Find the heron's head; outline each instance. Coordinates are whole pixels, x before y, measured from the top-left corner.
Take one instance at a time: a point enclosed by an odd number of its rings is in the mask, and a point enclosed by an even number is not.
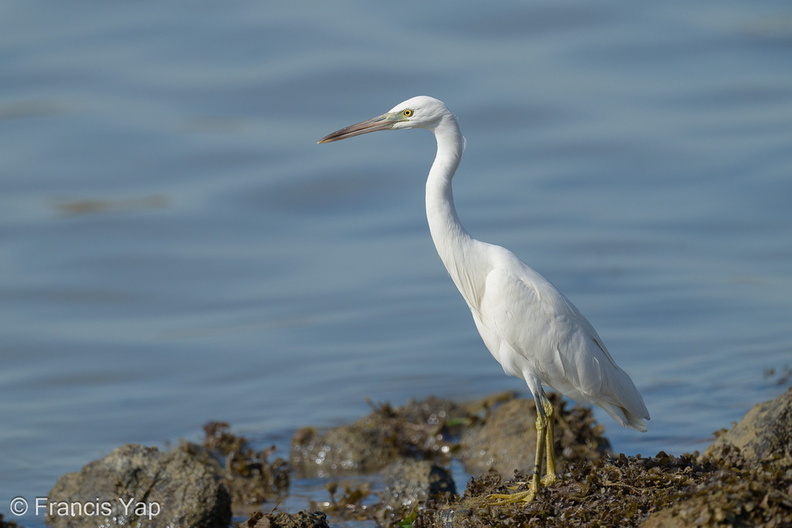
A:
[[[344,128],[330,134],[321,139],[318,143],[326,143],[376,131],[417,128],[425,128],[433,131],[445,117],[454,117],[441,100],[426,96],[417,96],[400,103],[386,113],[374,118]]]

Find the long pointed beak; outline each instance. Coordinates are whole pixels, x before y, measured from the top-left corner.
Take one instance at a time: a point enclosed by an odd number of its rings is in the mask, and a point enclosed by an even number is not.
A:
[[[389,130],[394,126],[394,121],[388,118],[387,114],[386,114],[355,124],[345,127],[326,136],[319,140],[318,143],[326,143],[340,140],[380,130]]]

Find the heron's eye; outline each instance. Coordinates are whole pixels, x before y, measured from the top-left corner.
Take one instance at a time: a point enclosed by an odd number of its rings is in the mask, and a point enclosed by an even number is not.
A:
[[[403,116],[408,118],[412,116],[414,112],[412,109],[405,109],[401,112]]]

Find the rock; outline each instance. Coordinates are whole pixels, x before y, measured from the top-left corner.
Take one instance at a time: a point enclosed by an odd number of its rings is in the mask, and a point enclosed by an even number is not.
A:
[[[381,494],[383,513],[392,522],[400,520],[409,515],[418,502],[425,501],[430,498],[449,497],[456,494],[456,487],[450,471],[429,461],[424,461],[406,459],[395,462],[382,471],[386,487]],[[381,524],[386,524],[385,519],[379,519]]]
[[[0,528],[18,528],[16,527],[22,528],[14,521],[4,521],[3,516],[4,515],[0,514]]]
[[[724,447],[728,445],[733,445],[738,449],[745,460],[758,462],[773,459],[784,461],[787,468],[792,460],[792,404],[792,386],[788,391],[778,397],[774,400],[755,405],[740,422],[736,424],[728,431],[719,435],[713,444],[706,449],[702,456],[712,458],[720,458]]]
[[[414,514],[417,504],[429,500],[436,502],[447,502],[456,494],[455,487],[450,471],[429,461],[410,459],[399,459],[381,471],[384,489],[376,493],[380,500],[374,504],[371,500],[371,486],[365,482],[359,485],[347,481],[342,483],[330,482],[325,486],[330,494],[330,501],[312,501],[310,508],[319,510],[328,514],[336,520],[359,521],[375,521],[377,526],[388,527],[401,526],[403,520]]]
[[[562,456],[566,458],[559,481],[549,487],[542,487],[532,502],[527,504],[492,506],[488,497],[492,494],[510,493],[515,485],[528,480],[529,474],[523,472],[507,482],[494,470],[471,480],[463,496],[446,504],[432,505],[429,500],[417,512],[413,524],[414,528],[486,526],[542,526],[546,528],[576,526],[611,526],[653,528],[667,527],[716,528],[730,526],[766,528],[792,526],[792,464],[790,460],[790,424],[792,392],[787,392],[775,400],[755,407],[730,431],[721,435],[703,456],[684,454],[678,457],[661,452],[653,457],[603,456],[598,431],[587,424],[589,419],[574,408],[570,414],[560,413],[556,434]],[[510,402],[484,419],[484,426],[502,427],[502,435],[518,434],[525,425],[510,427],[509,420],[521,420],[520,413],[529,411],[526,406]],[[492,431],[481,444],[500,448],[496,433]],[[598,446],[587,454],[575,449],[574,437],[583,446]]]
[[[635,527],[643,521],[650,511],[672,504],[679,494],[684,493],[703,476],[694,456],[675,457],[661,453],[656,457],[649,458],[620,456],[611,458],[602,457],[592,462],[580,460],[568,464],[558,482],[548,487],[542,487],[532,502],[493,506],[489,497],[493,494],[505,494],[524,489],[517,481],[524,482],[529,479],[527,473],[518,473],[514,480],[504,481],[493,471],[471,480],[463,497],[456,501],[433,508],[429,504],[420,510],[413,526],[419,528],[442,526],[449,528],[465,528],[471,526],[540,526],[545,528],[599,526]]]
[[[482,424],[468,428],[462,433],[458,455],[468,473],[478,475],[485,473],[491,468],[505,478],[512,476],[515,470],[526,470],[532,465],[536,446],[536,410],[532,400],[514,399],[503,404],[493,411]]]
[[[231,522],[231,502],[229,494],[213,466],[207,465],[184,451],[160,452],[157,448],[131,444],[119,447],[104,458],[87,464],[80,472],[66,474],[59,479],[48,495],[47,523],[54,528],[84,528],[120,525],[142,525],[151,528],[166,527],[225,528]]]
[[[259,504],[264,501],[278,499],[287,493],[290,482],[288,463],[280,457],[270,461],[270,457],[275,451],[275,446],[257,452],[251,448],[247,439],[243,436],[231,434],[229,424],[222,422],[210,422],[204,426],[206,437],[203,445],[182,441],[178,448],[197,458],[207,465],[215,466],[231,495],[233,504]]]
[[[745,526],[760,527],[792,526],[792,429],[792,388],[774,400],[755,405],[742,419],[729,430],[721,433],[700,458],[700,462],[711,464],[719,469],[713,477],[690,492],[684,499],[665,509],[651,515],[642,526],[643,528]]]
[[[673,504],[653,513],[641,524],[641,528],[710,528],[733,527],[771,528],[792,526],[792,469],[779,470],[772,463],[760,464],[745,461],[733,445],[725,445],[722,451],[724,458],[708,468],[698,484],[676,493],[677,497]]]
[[[458,456],[467,471],[473,475],[481,475],[493,469],[503,478],[510,478],[515,471],[526,470],[533,466],[536,446],[536,409],[532,399],[514,399],[499,406],[480,422],[464,429],[461,436]],[[559,395],[551,393],[549,397],[555,408],[555,447],[561,465],[573,461],[594,461],[609,451],[609,443],[603,435],[604,427],[596,424],[590,409],[577,406],[567,411],[565,403]]]
[[[696,496],[653,514],[642,524],[640,528],[698,528],[724,526],[734,526],[735,518],[731,513],[723,510],[720,506],[710,507],[710,497],[702,496]]]
[[[268,514],[264,514],[260,512],[256,513],[248,520],[237,525],[238,528],[329,528],[325,514],[321,512],[310,512],[302,511],[294,514],[275,512]]]
[[[309,478],[368,473],[375,471],[396,458],[397,452],[394,446],[388,443],[377,428],[371,428],[356,422],[355,424],[336,427],[323,432],[311,427],[303,428],[297,431],[292,440],[290,456],[290,465],[301,478]]]
[[[372,413],[350,425],[344,425],[323,431],[308,427],[298,430],[294,436],[291,445],[290,464],[301,478],[324,477],[371,473],[380,470],[400,457],[419,457],[424,458],[449,457],[452,443],[449,439],[453,434],[454,422],[467,420],[469,415],[460,405],[434,397],[418,402],[410,402],[399,409],[386,404],[376,407]]]

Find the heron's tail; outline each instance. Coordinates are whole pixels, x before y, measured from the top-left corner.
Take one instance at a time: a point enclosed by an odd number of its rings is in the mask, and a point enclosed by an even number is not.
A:
[[[650,419],[648,411],[641,400],[642,407],[640,415],[622,406],[604,401],[598,401],[597,404],[602,408],[618,423],[624,427],[633,429],[642,432],[647,432],[646,420]]]

